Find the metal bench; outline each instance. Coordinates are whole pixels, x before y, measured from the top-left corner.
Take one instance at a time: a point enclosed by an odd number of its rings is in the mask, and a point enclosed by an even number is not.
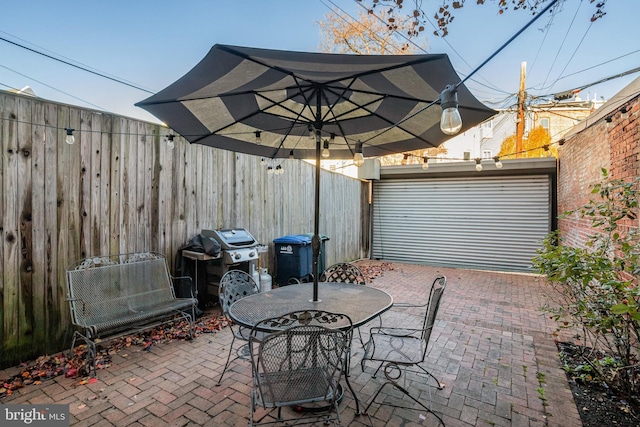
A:
[[[96,375],[96,340],[107,338],[111,339],[148,329],[181,318],[186,319],[189,323],[189,335],[193,337],[196,302],[189,277],[172,278],[169,274],[165,257],[161,254],[148,252],[86,258],[69,266],[66,273],[68,297],[72,323],[81,329],[74,332],[71,348],[72,354],[77,339],[83,339],[87,345],[87,357],[90,361],[88,369]],[[174,279],[188,279],[189,298],[177,298],[174,286]]]

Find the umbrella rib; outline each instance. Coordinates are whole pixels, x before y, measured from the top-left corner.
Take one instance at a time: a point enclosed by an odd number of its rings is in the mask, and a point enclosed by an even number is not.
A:
[[[379,134],[373,136],[362,143],[370,141],[394,128],[398,128],[415,138],[431,146],[434,146],[431,142],[420,136],[408,130],[400,125],[405,121],[413,117],[419,113],[425,110],[437,102],[438,100],[433,101],[426,107],[422,109],[415,114],[411,115],[396,123],[367,108],[370,105],[381,100],[377,99],[366,104],[358,104],[352,100],[348,100],[358,108],[351,111],[362,109],[366,111],[371,115],[376,117],[389,124],[391,126],[381,131]],[[332,92],[338,96],[340,96],[338,93]],[[339,124],[339,119],[335,122]],[[384,95],[383,99],[387,97]]]

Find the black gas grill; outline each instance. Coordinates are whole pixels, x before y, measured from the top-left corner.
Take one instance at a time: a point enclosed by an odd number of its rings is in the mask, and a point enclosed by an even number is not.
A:
[[[218,295],[218,288],[221,277],[229,270],[235,269],[244,271],[255,278],[259,277],[259,272],[257,267],[259,242],[245,229],[241,228],[223,228],[225,229],[207,230],[202,230],[201,234],[206,237],[210,237],[217,241],[221,247],[221,258],[208,262],[207,267],[207,271],[209,279],[209,286],[208,290],[210,294]]]

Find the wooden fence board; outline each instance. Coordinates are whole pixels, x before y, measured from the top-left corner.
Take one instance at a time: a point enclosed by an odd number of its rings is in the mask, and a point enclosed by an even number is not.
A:
[[[64,269],[59,267],[58,238],[58,208],[57,177],[60,172],[58,168],[58,142],[57,133],[58,112],[55,104],[45,103],[45,130],[45,157],[43,165],[45,169],[45,181],[44,186],[45,206],[44,210],[45,226],[44,236],[37,236],[33,239],[41,239],[46,248],[41,268],[46,272],[44,286],[46,298],[45,310],[46,324],[46,341],[47,349],[56,348],[63,338],[65,331],[60,325],[68,324],[68,313],[63,273]]]
[[[20,303],[19,282],[18,274],[19,270],[18,257],[19,250],[18,243],[18,210],[16,204],[18,187],[17,174],[18,169],[17,164],[18,151],[17,142],[18,138],[17,133],[18,124],[17,119],[17,98],[4,99],[3,124],[3,134],[0,139],[2,146],[3,180],[2,184],[3,206],[3,238],[2,242],[3,248],[3,284],[2,288],[3,304],[2,310],[3,324],[2,358],[15,358],[18,351],[19,338],[18,309]]]
[[[18,247],[19,277],[18,332],[20,336],[19,349],[29,349],[33,346],[34,318],[33,259],[33,237],[32,228],[33,224],[32,193],[33,186],[32,175],[32,104],[30,100],[22,98],[18,100],[18,116],[17,169],[16,206],[18,210]]]
[[[32,223],[32,231],[29,237],[32,243],[32,260],[28,267],[32,270],[33,303],[33,345],[42,350],[46,350],[47,330],[47,302],[45,285],[46,281],[45,265],[42,261],[46,256],[46,247],[42,238],[45,234],[46,226],[46,211],[45,191],[32,191],[31,211]],[[41,103],[35,103],[33,107],[32,124],[32,142],[31,146],[32,184],[32,189],[44,189],[46,181],[45,163],[46,159],[45,126],[45,105]]]

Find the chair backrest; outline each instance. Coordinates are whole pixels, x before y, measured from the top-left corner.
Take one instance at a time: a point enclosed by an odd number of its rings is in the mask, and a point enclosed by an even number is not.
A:
[[[423,323],[422,334],[422,338],[425,342],[425,350],[430,337],[444,291],[446,287],[447,280],[445,276],[441,275],[435,278],[432,284],[430,291],[429,299]]]
[[[228,270],[223,276],[220,281],[219,288],[219,300],[224,314],[227,314],[230,306],[236,301],[250,295],[259,293],[259,287],[251,276],[245,272],[240,270]]]
[[[320,281],[327,282],[332,282],[351,283],[355,284],[366,285],[366,280],[364,275],[360,269],[356,265],[348,263],[338,263],[330,266],[324,271],[320,277]]]
[[[347,315],[311,310],[294,312],[275,318],[262,321],[255,325],[250,336],[249,344],[254,378],[259,376],[261,380],[257,382],[264,403],[280,406],[287,404],[297,404],[322,400],[332,395],[335,391],[345,367],[347,351],[350,345],[352,323]],[[270,329],[273,333],[263,333]]]

